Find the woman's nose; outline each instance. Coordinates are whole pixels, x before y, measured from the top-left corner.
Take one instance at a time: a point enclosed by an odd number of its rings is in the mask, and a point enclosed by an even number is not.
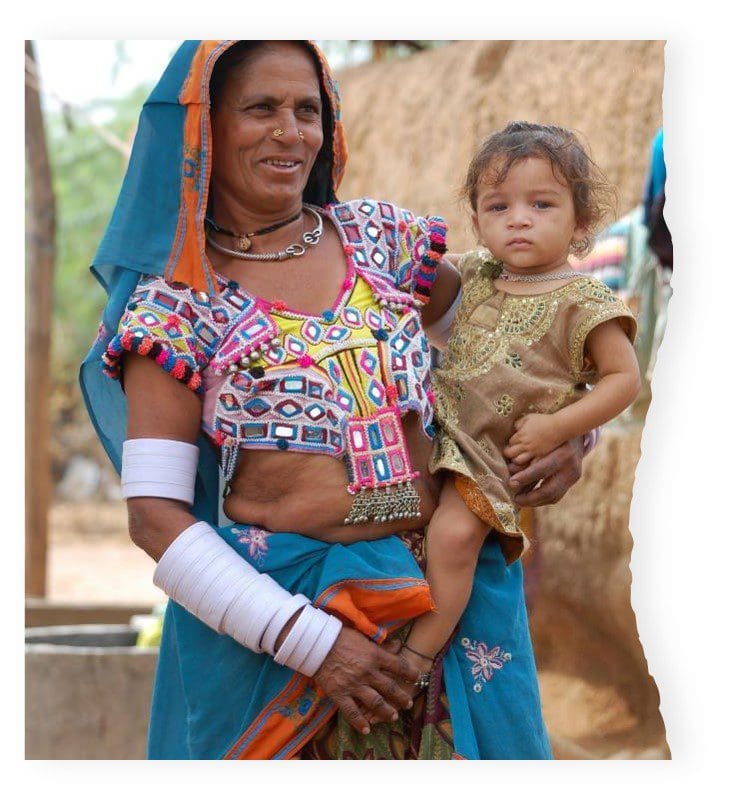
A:
[[[297,126],[295,114],[282,111],[282,113],[278,114],[276,120],[276,125],[273,131],[273,137],[278,141],[288,144],[294,144],[300,140],[299,130]]]

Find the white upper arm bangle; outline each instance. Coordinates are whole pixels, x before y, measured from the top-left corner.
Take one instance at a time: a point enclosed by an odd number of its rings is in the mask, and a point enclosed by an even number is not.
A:
[[[189,443],[171,440],[157,439],[128,439],[123,444],[121,479],[122,495],[124,499],[143,496],[168,498],[182,501],[192,505],[194,500],[195,480],[199,454],[198,446]]]

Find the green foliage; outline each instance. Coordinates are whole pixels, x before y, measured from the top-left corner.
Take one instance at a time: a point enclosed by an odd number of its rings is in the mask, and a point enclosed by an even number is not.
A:
[[[103,291],[89,271],[89,266],[112,212],[126,167],[125,156],[104,141],[87,119],[87,115],[107,120],[102,125],[125,142],[131,139],[141,106],[149,92],[149,87],[140,87],[122,99],[96,102],[83,110],[85,115],[69,112],[48,115],[46,119],[48,143],[56,201],[57,229],[56,249],[57,253],[54,286],[52,369],[54,383],[66,384],[75,382],[79,364],[95,336],[105,296]]]

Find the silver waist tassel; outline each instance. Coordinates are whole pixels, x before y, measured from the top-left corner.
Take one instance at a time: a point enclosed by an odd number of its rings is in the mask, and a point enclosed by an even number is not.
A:
[[[420,498],[411,480],[401,484],[372,489],[362,488],[356,493],[349,513],[343,524],[360,524],[370,522],[381,523],[404,519],[417,518],[421,516],[420,505]]]

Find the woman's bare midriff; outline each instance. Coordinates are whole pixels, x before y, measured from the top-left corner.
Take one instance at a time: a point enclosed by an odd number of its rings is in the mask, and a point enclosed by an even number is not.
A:
[[[414,484],[421,499],[421,517],[389,523],[343,524],[354,499],[347,491],[347,475],[343,461],[327,455],[293,453],[274,451],[241,451],[237,469],[231,484],[231,492],[224,502],[224,512],[235,522],[253,524],[273,531],[301,533],[328,542],[350,543],[355,541],[375,539],[394,533],[421,528],[429,521],[438,500],[438,481],[427,472],[432,443],[423,433],[419,416],[410,412],[402,421],[413,468],[421,474]]]

